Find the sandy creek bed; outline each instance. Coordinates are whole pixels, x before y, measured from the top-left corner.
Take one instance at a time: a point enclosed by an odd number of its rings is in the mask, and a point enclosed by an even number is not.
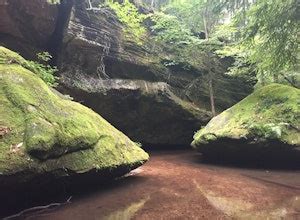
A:
[[[199,155],[193,151],[156,151],[151,154],[151,160],[145,165],[131,172],[127,177],[118,180],[91,192],[79,195],[73,196],[71,203],[37,213],[35,212],[21,218],[30,219],[49,219],[54,220],[70,219],[74,220],[105,219],[113,220],[140,219],[240,219],[300,219],[300,170],[283,170],[243,168],[206,164],[201,162]]]

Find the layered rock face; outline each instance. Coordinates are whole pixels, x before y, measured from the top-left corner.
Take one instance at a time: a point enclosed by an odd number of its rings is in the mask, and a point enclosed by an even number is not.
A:
[[[93,176],[93,181],[102,178],[120,176],[141,165],[148,160],[148,154],[146,153],[126,136],[90,109],[78,103],[65,99],[63,95],[50,88],[28,68],[27,61],[15,53],[0,46],[0,169],[0,182],[1,192],[12,191],[19,189],[25,190],[39,186],[46,185],[53,181],[62,180],[66,183],[70,180],[75,182],[84,180],[84,177]]]
[[[212,119],[205,127],[195,134],[192,145],[206,156],[209,157],[223,159],[230,159],[236,161],[243,161],[247,160],[256,161],[261,161],[270,160],[277,163],[284,159],[288,161],[294,160],[299,166],[300,156],[300,90],[296,88],[278,84],[271,84],[255,91],[255,92],[237,104]]]
[[[171,68],[163,65],[165,61],[151,50],[151,45],[147,43],[148,39],[144,39],[145,44],[140,45],[133,41],[124,31],[124,27],[113,12],[106,8],[92,10],[86,0],[64,0],[58,5],[51,5],[42,0],[35,0],[36,5],[48,5],[46,11],[55,7],[56,18],[51,24],[56,28],[49,28],[50,37],[47,42],[38,48],[45,48],[52,52],[60,70],[60,90],[68,93],[76,100],[98,112],[114,125],[136,141],[152,145],[188,145],[194,132],[200,127],[207,123],[210,113],[210,107],[207,71],[193,69],[187,70],[180,64]],[[251,88],[247,86],[245,82],[239,79],[235,79],[220,73],[216,75],[214,84],[216,108],[221,111],[233,105],[250,93]],[[135,89],[126,89],[125,81],[135,85]],[[157,88],[163,85],[164,89],[150,89],[144,93],[146,87],[140,85]],[[9,2],[9,8],[18,7],[13,1]],[[93,6],[98,6],[100,1],[92,1]],[[14,43],[9,42],[5,44],[11,47]],[[134,112],[135,117],[130,116],[130,112]],[[22,0],[22,4],[27,4],[28,1]],[[28,10],[36,11],[35,6]],[[116,86],[119,82],[123,82],[121,86]],[[224,64],[224,72],[228,66]],[[170,109],[175,109],[170,115]],[[8,7],[1,8],[6,11]],[[45,32],[41,28],[39,32]],[[29,57],[27,53],[21,53]],[[138,103],[133,105],[127,103]],[[26,42],[31,42],[28,38]],[[178,125],[174,125],[176,120]]]
[[[148,45],[139,45],[128,38],[122,30],[123,26],[112,12],[106,9],[96,11],[86,9],[87,5],[83,0],[74,4],[69,22],[64,35],[64,46],[59,57],[61,72],[62,91],[66,92],[79,101],[97,111],[118,128],[137,141],[149,145],[188,145],[197,127],[205,125],[210,117],[210,109],[208,83],[208,77],[205,71],[194,70],[187,71],[180,65],[169,68],[162,65],[163,61],[157,55],[150,52]],[[215,88],[215,94],[217,109],[222,110],[231,106],[249,93],[251,89],[246,86],[242,88],[238,85],[243,81],[220,74],[216,77]],[[227,90],[228,86],[232,89]]]
[[[198,107],[177,97],[170,89],[168,84],[161,82],[149,82],[141,80],[131,80],[115,79],[114,80],[90,81],[84,80],[81,85],[77,84],[76,91],[71,84],[69,92],[68,82],[65,82],[65,93],[71,93],[80,100],[84,100],[84,103],[96,111],[102,114],[103,117],[110,118],[112,124],[118,125],[118,128],[136,140],[142,140],[145,145],[150,144],[154,144],[167,143],[173,146],[186,144],[194,133],[190,132],[195,130],[204,123],[207,123],[211,117],[211,114],[204,110],[199,109]]]

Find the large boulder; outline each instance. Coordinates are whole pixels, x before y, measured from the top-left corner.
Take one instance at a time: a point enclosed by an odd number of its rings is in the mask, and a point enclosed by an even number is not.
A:
[[[100,116],[88,108],[78,103],[69,100],[56,91],[50,88],[30,70],[27,61],[15,53],[0,46],[0,169],[0,182],[1,192],[12,191],[19,189],[25,189],[43,185],[62,180],[68,182],[85,181],[85,177],[93,177],[92,182],[110,177],[120,176],[141,165],[148,160],[148,154],[146,153],[126,136],[115,128]],[[49,189],[52,185],[47,185]]]
[[[102,80],[93,79],[76,81],[76,78],[64,78],[64,92],[70,93],[82,101],[111,122],[133,139],[142,142],[145,146],[150,145],[179,146],[186,145],[191,139],[194,131],[201,126],[206,124],[211,119],[211,113],[205,110],[199,108],[195,105],[189,102],[183,100],[176,96],[170,89],[168,84],[161,82],[149,82],[141,80],[124,80],[120,79]],[[78,89],[74,89],[74,83],[75,85]]]
[[[283,159],[294,159],[300,163],[300,90],[296,88],[284,85],[276,84],[272,84],[259,89],[237,104],[215,117],[202,129],[195,134],[192,145],[206,156],[222,159],[231,159],[236,161],[255,160],[266,160],[270,159],[274,162]]]

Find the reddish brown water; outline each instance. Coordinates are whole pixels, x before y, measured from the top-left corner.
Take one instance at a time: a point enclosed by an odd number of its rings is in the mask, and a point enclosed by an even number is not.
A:
[[[140,220],[147,219],[151,220],[166,219],[270,219],[300,219],[300,171],[283,171],[248,169],[217,166],[200,163],[197,153],[189,151],[152,152],[151,159],[147,164],[131,173],[126,177],[100,189],[81,196],[74,196],[69,204],[62,206],[53,210],[47,210],[37,213],[33,213],[29,216],[22,216],[26,219],[64,220],[68,219],[77,220],[101,219],[118,220],[135,219]]]

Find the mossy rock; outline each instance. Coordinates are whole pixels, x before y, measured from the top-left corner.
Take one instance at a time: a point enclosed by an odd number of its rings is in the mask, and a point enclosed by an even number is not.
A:
[[[2,190],[13,185],[27,184],[32,180],[45,175],[55,179],[67,176],[78,176],[90,173],[97,175],[104,175],[117,173],[121,175],[145,163],[148,159],[148,155],[139,146],[97,114],[88,108],[78,103],[65,99],[41,80],[38,76],[26,68],[26,61],[16,53],[0,46],[0,164],[0,185]]]
[[[212,119],[206,126],[195,134],[192,146],[209,157],[228,158],[236,160],[253,159],[267,159],[266,157],[273,159],[279,159],[284,155],[290,155],[300,162],[299,152],[300,142],[300,90],[296,88],[279,84],[271,84],[257,90],[240,102]]]

